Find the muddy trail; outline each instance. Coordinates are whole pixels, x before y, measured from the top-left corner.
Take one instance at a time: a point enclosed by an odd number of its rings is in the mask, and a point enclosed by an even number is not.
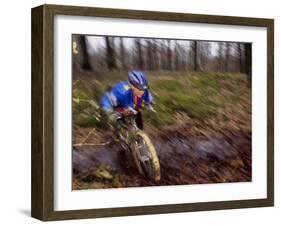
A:
[[[161,181],[156,183],[139,175],[133,164],[132,159],[124,154],[121,147],[115,143],[102,146],[85,146],[73,149],[73,189],[111,188],[114,187],[137,187],[141,186],[193,184],[218,183],[227,182],[240,182],[251,181],[251,134],[246,132],[238,131],[234,132],[224,131],[224,133],[218,133],[206,136],[187,136],[182,134],[172,133],[165,133],[152,139],[154,145],[157,151],[159,157],[161,169]]]

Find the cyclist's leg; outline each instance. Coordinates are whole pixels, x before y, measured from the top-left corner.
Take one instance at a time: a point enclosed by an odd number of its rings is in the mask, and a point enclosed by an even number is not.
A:
[[[144,124],[143,126],[143,121],[141,112],[138,112],[136,116],[136,123],[138,128],[142,130],[143,130]]]

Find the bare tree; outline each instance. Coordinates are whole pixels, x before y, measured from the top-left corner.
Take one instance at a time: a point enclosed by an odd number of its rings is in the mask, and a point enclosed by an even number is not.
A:
[[[175,70],[179,70],[179,46],[177,41],[175,41],[174,50],[174,59],[175,67],[174,65]]]
[[[147,58],[146,56],[147,61],[146,66],[147,64],[147,69],[152,70],[154,69],[154,61],[152,49],[153,47],[152,48],[152,43],[150,39],[146,39],[146,52]]]
[[[172,57],[171,44],[171,40],[167,40],[167,70],[172,70]]]
[[[197,44],[199,44],[199,48],[200,52],[199,50],[200,55],[199,59],[200,63],[200,69],[203,70],[208,70],[209,68],[209,64],[211,52],[210,47],[210,43],[206,41],[201,41]]]
[[[193,69],[194,71],[198,71],[200,70],[199,61],[199,56],[198,45],[198,41],[191,41],[191,46],[193,58]]]
[[[122,65],[122,69],[125,70],[127,69],[127,66],[125,58],[126,58],[125,53],[125,49],[123,39],[124,38],[120,37],[120,56],[121,60],[120,60]]]
[[[167,61],[166,52],[165,54],[166,49],[165,40],[160,40],[160,62],[161,68],[162,70],[166,70],[168,66],[167,65]]]
[[[239,43],[237,43],[238,50],[236,51],[238,51],[239,61],[239,67],[240,73],[244,73],[245,71],[244,62],[243,64],[243,60],[244,56],[243,58],[244,52],[243,54],[244,49],[243,48],[243,44]]]
[[[252,73],[252,44],[250,43],[246,43],[245,46],[245,71],[247,75],[249,81],[251,81]]]
[[[115,56],[114,39],[115,38],[111,37],[106,36],[105,38],[106,48],[106,60],[108,69],[113,69],[117,68]]]
[[[84,35],[77,35],[73,36],[73,55],[77,57],[78,65],[79,68],[85,70],[90,70],[92,69],[89,61],[89,55],[87,51],[88,46],[87,48],[86,36]]]
[[[251,44],[226,42],[217,42],[216,44],[206,41],[189,41],[158,39],[136,38],[131,39],[127,38],[102,37],[96,39],[97,45],[89,50],[87,46],[87,38],[83,37],[81,42],[81,37],[73,36],[77,39],[73,39],[73,57],[78,58],[81,54],[83,59],[90,58],[91,66],[88,59],[88,63],[96,72],[115,69],[128,70],[135,69],[156,71],[163,70],[190,71],[208,71],[231,72],[236,72],[247,73],[249,80],[251,76],[251,68],[252,54]],[[73,60],[73,66],[80,68],[87,68],[87,60],[77,60]],[[84,43],[84,49],[81,43]],[[215,54],[213,50],[217,51]],[[88,57],[88,51],[90,54]],[[85,64],[81,64],[85,61]]]
[[[157,39],[154,39],[153,42],[152,46],[153,60],[153,68],[154,70],[158,70],[159,68],[159,63],[158,48]]]
[[[142,49],[141,39],[136,38],[135,40],[135,44],[137,55],[136,54],[137,58],[137,65],[139,69],[143,70],[144,68],[143,52]]]
[[[227,72],[231,71],[230,70],[230,44],[228,41],[226,44],[225,57],[224,61],[225,61],[224,71]]]
[[[224,44],[223,42],[219,42],[218,45],[218,71],[222,72],[223,71],[224,71],[223,65],[224,57]]]

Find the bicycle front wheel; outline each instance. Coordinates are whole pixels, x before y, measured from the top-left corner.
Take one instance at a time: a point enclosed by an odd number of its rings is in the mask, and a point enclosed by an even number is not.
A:
[[[160,181],[161,178],[160,165],[159,159],[156,151],[155,148],[150,139],[143,131],[138,131],[136,134],[136,143],[134,157],[135,162],[140,173],[155,181]]]

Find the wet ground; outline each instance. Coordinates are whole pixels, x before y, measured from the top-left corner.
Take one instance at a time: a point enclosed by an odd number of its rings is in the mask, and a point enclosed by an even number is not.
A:
[[[139,175],[130,158],[126,156],[119,145],[115,143],[102,146],[85,146],[73,150],[73,189],[107,188],[110,187],[133,187],[140,186],[194,184],[230,182],[240,182],[251,181],[251,134],[240,131],[233,132],[227,131],[222,134],[218,133],[213,135],[192,137],[173,133],[162,135],[152,139],[159,157],[161,169],[161,181],[156,183]]]

